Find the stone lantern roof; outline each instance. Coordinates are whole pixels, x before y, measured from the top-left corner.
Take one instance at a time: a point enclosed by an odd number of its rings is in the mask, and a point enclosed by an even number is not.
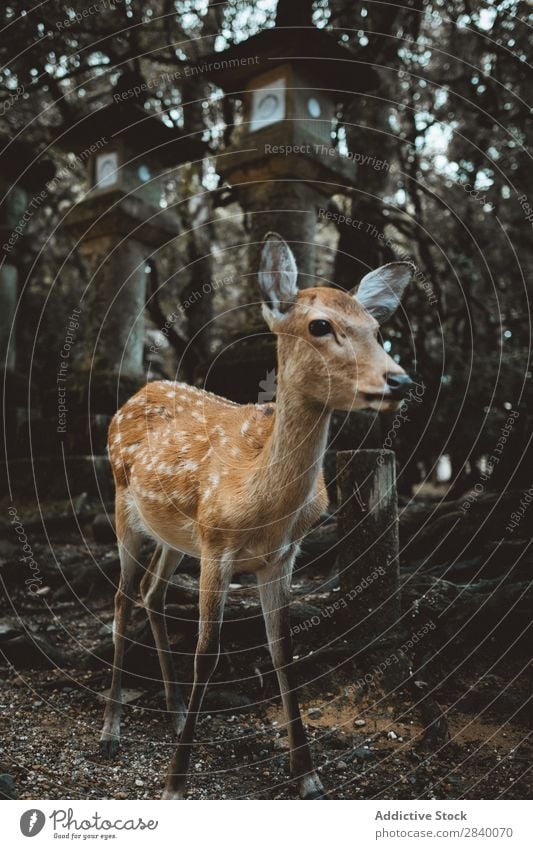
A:
[[[6,135],[0,134],[0,175],[11,184],[17,183],[24,189],[30,192],[40,190],[46,183],[52,179],[55,173],[55,167],[51,159],[36,153],[35,146],[25,141],[17,139],[12,139]]]
[[[199,159],[207,148],[207,144],[199,138],[184,136],[182,129],[168,126],[157,115],[148,113],[144,107],[144,92],[147,86],[137,74],[127,73],[122,75],[113,92],[113,102],[84,116],[75,123],[58,129],[57,145],[65,150],[80,153],[103,138],[110,142],[119,137],[124,144],[137,155],[144,155],[156,158],[162,167],[170,167],[190,160]]]
[[[280,64],[289,63],[318,79],[324,88],[330,88],[335,94],[335,99],[343,101],[358,93],[363,93],[378,87],[380,77],[373,67],[369,51],[363,50],[356,53],[339,43],[333,33],[309,24],[304,26],[278,26],[263,30],[245,41],[204,57],[199,70],[205,77],[228,93],[240,91],[254,77]]]

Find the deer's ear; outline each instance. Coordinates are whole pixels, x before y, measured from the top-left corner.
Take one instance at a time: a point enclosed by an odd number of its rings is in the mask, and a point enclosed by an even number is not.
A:
[[[393,315],[398,307],[415,268],[414,264],[410,262],[392,262],[366,274],[361,281],[358,288],[353,293],[357,299],[374,318],[381,324]]]
[[[269,232],[265,237],[260,260],[258,278],[263,304],[263,314],[267,323],[271,327],[274,321],[282,318],[295,301],[297,294],[297,278],[298,274],[295,258],[288,244],[277,233]]]

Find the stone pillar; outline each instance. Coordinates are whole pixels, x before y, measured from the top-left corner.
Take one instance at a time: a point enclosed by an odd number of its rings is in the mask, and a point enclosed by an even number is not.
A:
[[[399,556],[398,517],[394,452],[385,450],[361,450],[357,451],[339,451],[337,455],[337,468],[339,499],[338,522],[338,564],[342,596],[348,602],[344,610],[346,627],[349,631],[349,636],[364,647],[393,641],[400,617]]]
[[[0,436],[0,448],[2,455],[12,456],[16,449],[20,420],[19,414],[25,389],[17,378],[16,367],[16,352],[15,315],[18,291],[18,268],[5,253],[0,268],[0,376],[3,401],[2,406],[2,415],[3,425]],[[1,488],[6,490],[6,484],[3,474],[0,474]]]
[[[289,244],[295,256],[299,272],[298,284],[300,288],[307,288],[315,285],[315,264],[316,258],[315,239],[317,215],[321,197],[314,186],[298,180],[281,179],[249,185],[240,189],[241,202],[250,219],[250,246],[249,257],[250,269],[249,280],[253,295],[257,298],[257,282],[256,277],[262,240],[268,231],[278,232]]]
[[[276,363],[275,338],[269,335],[259,306],[260,296],[257,280],[257,275],[264,236],[268,231],[276,231],[288,242],[295,255],[299,272],[298,285],[303,288],[315,285],[315,240],[318,200],[319,196],[313,187],[302,181],[283,178],[266,182],[247,182],[239,186],[239,199],[249,219],[250,237],[246,269],[238,285],[238,310],[232,314],[233,325],[238,327],[233,338],[226,337],[224,349],[206,371],[205,375],[198,375],[209,390],[241,403],[255,403],[262,397],[261,388],[273,373]]]
[[[93,425],[99,416],[102,421],[102,434],[97,427],[97,441],[91,440],[91,451],[105,451],[107,423],[118,407],[146,381],[143,370],[144,312],[146,296],[145,262],[155,250],[179,232],[179,224],[175,215],[167,210],[158,210],[138,197],[124,197],[119,193],[111,192],[101,196],[90,197],[74,207],[66,223],[71,235],[79,241],[79,249],[87,267],[89,283],[79,306],[81,310],[79,336],[76,342],[75,370],[67,386],[73,408],[86,425]],[[80,421],[80,428],[68,428],[67,448],[70,454],[89,450],[85,436],[86,428]]]
[[[84,319],[82,323],[82,350],[80,354],[80,366],[83,371],[95,375],[106,375],[115,383],[121,379],[133,383],[143,381],[144,308],[146,296],[146,278],[145,267],[147,248],[135,239],[122,240],[117,244],[113,236],[85,242],[80,248],[91,274],[87,295],[84,301]]]
[[[144,324],[144,308],[146,296],[146,280],[145,265],[148,248],[137,240],[108,235],[84,241],[80,247],[90,277],[85,296],[77,306],[79,326],[62,384],[66,394],[65,429],[55,430],[68,455],[105,454],[108,428],[112,415],[146,380],[143,368]],[[55,393],[51,401],[50,414],[54,417],[53,404],[58,405]]]
[[[18,292],[18,261],[20,250],[24,243],[24,234],[17,232],[16,228],[20,227],[22,218],[27,206],[28,198],[28,191],[20,185],[13,185],[0,178],[0,195],[4,198],[0,210],[0,377],[2,385],[4,426],[0,438],[1,451],[11,457],[16,450],[21,410],[24,404],[24,389],[23,382],[16,371],[16,343],[15,320]]]
[[[6,254],[0,268],[0,371],[5,372],[13,372],[16,363],[14,326],[18,287],[18,270]]]
[[[106,456],[107,433],[110,421],[117,409],[147,381],[143,366],[146,289],[145,263],[155,250],[180,232],[178,220],[172,212],[158,209],[139,198],[121,195],[118,191],[88,197],[73,208],[65,224],[86,266],[88,283],[80,300],[69,305],[69,312],[74,319],[73,339],[63,357],[70,324],[57,331],[58,385],[49,391],[39,455],[39,488],[41,496],[58,498],[84,491],[111,498],[113,491],[111,471]],[[55,462],[56,473],[52,480],[47,469]]]

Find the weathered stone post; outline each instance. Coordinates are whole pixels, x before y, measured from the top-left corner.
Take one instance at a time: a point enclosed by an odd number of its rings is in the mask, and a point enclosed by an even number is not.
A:
[[[433,699],[430,690],[422,696],[412,684],[412,660],[406,626],[401,618],[399,560],[398,514],[394,451],[380,450],[338,451],[337,466],[339,498],[338,521],[338,566],[341,587],[342,613],[338,622],[344,638],[357,647],[353,655],[359,670],[354,693],[357,707],[365,706],[364,696],[369,693],[372,699],[379,692],[380,703],[389,695],[407,687],[416,691],[415,698],[426,727],[425,739],[441,744],[448,738],[447,723],[438,704]]]
[[[68,458],[68,470],[73,492],[92,490],[97,483],[105,492],[109,491],[110,476],[105,455],[105,446],[109,422],[116,409],[146,381],[143,370],[144,316],[146,293],[146,260],[158,248],[178,233],[178,221],[171,212],[156,209],[140,197],[124,197],[117,191],[113,196],[97,197],[85,200],[71,211],[68,221],[69,232],[80,242],[79,249],[88,269],[89,281],[86,294],[79,304],[79,329],[76,344],[76,358],[69,364],[64,380],[67,414],[55,430]]]
[[[178,216],[162,202],[161,174],[165,166],[175,166],[203,153],[204,146],[201,142],[183,138],[181,132],[168,127],[156,117],[148,114],[132,95],[131,80],[123,79],[117,86],[111,103],[61,133],[61,144],[87,166],[87,195],[72,207],[65,219],[65,229],[72,241],[72,249],[82,255],[87,273],[87,286],[79,300],[79,294],[69,306],[74,315],[72,337],[68,326],[58,340],[58,364],[57,387],[48,393],[46,442],[38,466],[45,471],[38,480],[44,494],[60,496],[68,489],[69,493],[98,492],[105,496],[112,494],[111,473],[106,456],[106,441],[109,422],[118,407],[146,381],[143,364],[146,295],[146,264],[160,248],[180,234]],[[52,479],[47,470],[54,459],[59,470]]]
[[[2,386],[3,408],[3,425],[0,440],[10,459],[17,453],[22,410],[26,406],[28,387],[26,378],[17,372],[15,317],[19,292],[19,269],[24,251],[28,244],[26,231],[33,217],[39,215],[39,209],[46,200],[47,194],[46,184],[54,175],[54,167],[51,161],[38,156],[33,146],[3,135],[0,139],[1,154],[0,159],[0,375]],[[0,475],[2,489],[5,483],[3,469]]]
[[[233,128],[229,145],[217,156],[216,169],[245,211],[249,230],[248,272],[239,284],[239,305],[246,305],[241,311],[243,330],[239,337],[248,336],[247,345],[237,344],[233,358],[227,358],[208,373],[209,387],[214,391],[224,391],[229,373],[240,374],[242,359],[247,365],[246,396],[237,400],[258,401],[258,383],[267,380],[275,364],[274,344],[264,339],[264,326],[257,308],[258,294],[256,277],[262,240],[269,229],[279,232],[294,251],[299,270],[298,284],[302,288],[316,285],[316,228],[319,209],[327,206],[332,196],[355,187],[356,167],[354,160],[343,156],[333,145],[338,105],[353,96],[346,88],[353,84],[357,91],[366,91],[376,86],[377,76],[369,63],[361,62],[330,33],[313,25],[311,2],[278,4],[276,25],[220,52],[204,57],[205,77],[223,89],[228,97],[237,96],[242,102],[242,121]]]
[[[250,245],[248,258],[250,273],[247,279],[251,288],[250,295],[252,300],[257,300],[256,277],[263,240],[266,233],[273,230],[281,233],[286,241],[290,244],[296,259],[299,275],[299,287],[304,288],[316,285],[316,226],[319,207],[326,205],[328,198],[321,195],[313,185],[293,179],[286,178],[267,182],[252,183],[251,185],[241,184],[239,194],[242,205],[249,215],[250,231]]]
[[[359,450],[355,451],[338,451],[337,456],[337,477],[339,498],[338,519],[338,565],[342,596],[346,601],[344,624],[350,631],[350,638],[363,646],[392,641],[400,616],[399,556],[398,517],[394,451],[384,450]]]

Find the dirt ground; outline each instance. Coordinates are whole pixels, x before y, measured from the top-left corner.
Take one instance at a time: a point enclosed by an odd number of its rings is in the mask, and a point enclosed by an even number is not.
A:
[[[532,693],[524,665],[518,658],[495,667],[488,657],[463,668],[441,687],[436,697],[448,720],[449,740],[431,751],[423,748],[420,713],[411,694],[400,690],[392,697],[369,692],[364,698],[354,696],[355,669],[349,664],[317,663],[315,680],[302,689],[301,702],[316,764],[332,799],[385,798],[390,799],[529,798],[531,794],[531,730],[524,706]],[[175,742],[165,709],[159,681],[126,681],[122,747],[116,761],[104,762],[98,754],[98,737],[103,711],[102,693],[110,684],[110,668],[88,669],[82,661],[79,668],[29,670],[1,667],[1,725],[0,772],[14,776],[19,798],[80,799],[90,798],[157,799]],[[295,790],[288,777],[287,739],[280,703],[270,672],[266,683],[259,668],[238,668],[223,656],[198,725],[197,746],[193,756],[189,796],[194,799],[242,798],[293,799]],[[112,593],[106,593],[92,600],[90,610],[70,601],[38,605],[26,614],[25,623],[35,634],[53,637],[56,644],[84,658],[102,639],[112,619]],[[2,622],[17,624],[17,617],[11,607]],[[261,669],[267,669],[268,655],[262,648]]]

